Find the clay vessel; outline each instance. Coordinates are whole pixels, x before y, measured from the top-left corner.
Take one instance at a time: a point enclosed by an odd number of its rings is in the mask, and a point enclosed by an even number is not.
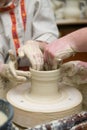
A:
[[[80,6],[80,0],[66,0],[66,2],[64,14],[64,18],[67,19],[80,19],[81,15]]]
[[[33,127],[36,125],[48,122],[49,121],[51,121],[55,119],[59,119],[64,117],[67,116],[72,115],[81,111],[82,109],[82,96],[80,92],[74,87],[67,86],[63,86],[61,81],[61,87],[59,83],[60,78],[60,74],[59,69],[50,71],[39,71],[31,69],[30,68],[31,77],[31,81],[28,82],[30,83],[26,83],[18,86],[10,90],[7,94],[7,99],[14,107],[15,112],[13,121],[17,124],[24,127]]]

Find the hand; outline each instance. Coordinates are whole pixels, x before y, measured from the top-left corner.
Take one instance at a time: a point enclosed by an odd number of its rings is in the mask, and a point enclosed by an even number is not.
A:
[[[34,41],[28,41],[24,44],[26,45],[24,45],[18,49],[18,54],[21,59],[22,57],[26,56],[31,64],[32,68],[38,70],[42,70],[43,68],[44,60],[43,59],[43,55],[39,45],[41,43]]]
[[[69,61],[71,62],[64,63],[60,68],[60,70],[59,68],[61,82],[65,83],[67,85],[79,84],[77,85],[87,83],[87,63],[86,62],[78,61]]]
[[[59,62],[59,61],[67,58],[70,57],[70,56],[75,54],[75,52],[72,46],[71,45],[69,40],[63,38],[59,38],[61,39],[55,41],[52,43],[48,44],[45,50],[44,55],[45,62],[47,63],[51,70],[52,69],[57,69]]]
[[[30,77],[30,73],[28,72],[21,71],[17,70],[17,62],[12,50],[9,51],[10,59],[10,60],[8,64],[6,64],[0,63],[0,75],[5,78],[11,81],[15,81],[19,83],[22,83],[27,81],[27,79],[28,81]]]

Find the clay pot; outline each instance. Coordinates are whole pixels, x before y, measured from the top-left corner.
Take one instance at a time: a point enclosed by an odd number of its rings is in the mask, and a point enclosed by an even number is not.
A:
[[[30,69],[31,77],[31,81],[28,83],[20,85],[10,90],[7,94],[7,99],[14,107],[15,112],[13,121],[19,125],[25,127],[33,127],[36,125],[41,124],[46,122],[51,121],[55,119],[59,119],[72,114],[72,115],[81,111],[82,109],[82,96],[80,92],[74,87],[67,86],[63,86],[61,81],[61,87],[59,83],[60,77],[59,79],[60,75],[58,68],[57,70],[45,71],[39,71],[32,69]]]
[[[46,97],[49,98],[55,97],[57,95],[58,97],[58,79],[59,77],[58,70],[48,71],[37,71],[33,69],[30,69],[30,71],[32,76],[31,81],[31,92],[29,92],[29,96],[31,96],[31,95],[39,98],[40,96],[40,101],[42,97],[44,100],[44,96],[46,100]]]
[[[66,0],[65,10],[64,13],[64,17],[67,19],[80,19],[81,15],[80,6],[80,0]]]

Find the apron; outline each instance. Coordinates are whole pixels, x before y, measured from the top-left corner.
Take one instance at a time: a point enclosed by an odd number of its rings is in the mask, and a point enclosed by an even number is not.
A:
[[[16,53],[17,56],[18,54],[17,53],[18,49],[20,46],[20,42],[18,36],[16,22],[16,18],[15,14],[13,10],[17,5],[18,3],[17,4],[18,0],[12,0],[12,2],[10,2],[10,4],[1,8],[0,9],[1,14],[2,13],[6,11],[10,11],[9,12],[11,19],[12,27],[12,31],[11,29],[13,41],[15,47]],[[21,16],[23,25],[24,31],[26,30],[26,15],[25,4],[24,0],[21,0],[20,3]],[[29,67],[28,66],[24,66],[22,67],[18,67],[19,70],[24,70],[25,71],[29,70]]]

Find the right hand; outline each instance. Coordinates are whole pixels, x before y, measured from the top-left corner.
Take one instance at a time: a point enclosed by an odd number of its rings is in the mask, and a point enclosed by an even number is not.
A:
[[[30,75],[29,71],[24,72],[26,71],[21,71],[17,70],[17,61],[12,51],[10,49],[9,53],[10,57],[10,60],[8,64],[6,64],[0,63],[0,75],[5,78],[11,81],[16,81],[14,82],[22,83],[28,81],[30,77]]]
[[[58,65],[58,63],[59,61],[67,58],[75,54],[75,52],[72,46],[71,45],[71,41],[67,40],[69,39],[63,38],[61,38],[57,40],[47,45],[47,46],[44,53],[44,57],[45,61],[48,65],[49,67],[50,65],[50,69],[57,69]]]

